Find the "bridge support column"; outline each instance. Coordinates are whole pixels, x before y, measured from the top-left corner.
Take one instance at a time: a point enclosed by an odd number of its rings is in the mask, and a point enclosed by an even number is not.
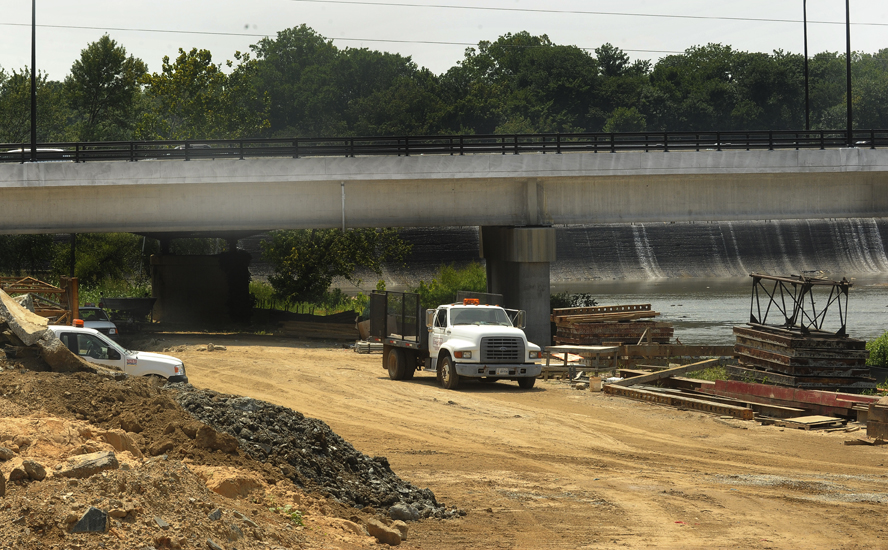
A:
[[[551,343],[550,306],[550,263],[556,260],[556,240],[554,227],[515,227],[485,226],[480,228],[480,252],[486,263],[488,292],[502,294],[507,308],[527,310],[527,326],[525,330],[529,340],[543,347]]]

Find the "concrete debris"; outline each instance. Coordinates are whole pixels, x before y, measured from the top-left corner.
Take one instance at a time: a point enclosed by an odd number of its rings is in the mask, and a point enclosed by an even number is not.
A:
[[[108,515],[103,511],[94,507],[90,507],[83,515],[80,519],[71,529],[71,533],[103,533],[108,531]]]
[[[5,447],[0,447],[0,460],[5,461],[12,459],[16,455],[13,451]]]
[[[216,521],[222,518],[222,512],[220,508],[217,508],[208,514],[208,518],[212,521]]]
[[[389,527],[374,519],[368,519],[366,522],[366,527],[370,535],[377,539],[378,542],[392,546],[398,546],[401,542],[401,536],[399,531]]]
[[[73,457],[69,459],[69,466],[61,470],[58,475],[69,478],[86,478],[106,470],[113,470],[119,468],[119,463],[114,453],[109,451],[85,454]]]
[[[23,460],[23,467],[29,478],[35,481],[43,481],[46,477],[46,470],[44,466],[33,460]]]
[[[393,529],[397,529],[400,533],[402,541],[407,539],[409,526],[403,521],[398,520],[393,522],[391,526]]]
[[[417,521],[420,517],[420,512],[413,506],[401,503],[392,506],[389,510],[389,516],[393,519],[407,521]]]
[[[24,294],[13,298],[20,306],[29,311],[33,313],[35,312],[34,303],[33,298],[31,294]]]

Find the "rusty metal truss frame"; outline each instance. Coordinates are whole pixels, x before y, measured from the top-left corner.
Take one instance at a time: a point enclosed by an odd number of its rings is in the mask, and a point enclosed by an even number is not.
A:
[[[840,282],[823,278],[800,275],[780,276],[753,273],[749,275],[753,280],[749,325],[759,326],[799,332],[804,335],[815,334],[821,336],[832,335],[840,337],[847,337],[848,296],[852,283],[843,278]],[[831,333],[823,329],[830,310],[837,311],[839,328],[836,332]],[[778,323],[772,322],[774,317],[782,317]],[[823,302],[823,296],[828,289],[828,294]],[[820,290],[815,297],[815,289]],[[761,304],[766,301],[764,310]]]

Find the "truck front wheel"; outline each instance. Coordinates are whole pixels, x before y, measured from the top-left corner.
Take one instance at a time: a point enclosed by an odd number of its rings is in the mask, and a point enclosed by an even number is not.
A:
[[[455,367],[449,355],[446,355],[438,362],[437,375],[438,382],[443,388],[452,390],[457,388],[459,384],[460,378],[456,371]]]
[[[530,389],[534,387],[535,383],[536,377],[526,377],[518,379],[518,384],[520,388],[525,389]]]
[[[396,347],[391,347],[386,358],[386,364],[390,379],[395,380],[403,380],[405,377],[405,373],[406,363],[403,350]]]

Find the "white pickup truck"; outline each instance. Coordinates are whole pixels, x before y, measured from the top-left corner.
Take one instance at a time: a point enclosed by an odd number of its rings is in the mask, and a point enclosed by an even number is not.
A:
[[[156,353],[127,350],[103,334],[94,329],[62,325],[50,325],[49,327],[66,347],[86,361],[106,366],[115,367],[132,376],[156,376],[166,379],[169,383],[188,382],[183,362],[171,356]]]
[[[411,293],[389,292],[375,292],[371,294],[370,333],[368,340],[383,343],[383,366],[394,380],[411,379],[417,370],[435,372],[440,385],[447,389],[456,389],[462,379],[473,379],[484,382],[495,382],[499,380],[516,380],[521,388],[528,389],[533,387],[542,367],[537,361],[541,358],[541,347],[528,341],[523,330],[525,312],[521,311],[507,310],[497,305],[482,305],[478,299],[468,298],[459,303],[439,305],[435,310],[421,311],[418,296]]]

